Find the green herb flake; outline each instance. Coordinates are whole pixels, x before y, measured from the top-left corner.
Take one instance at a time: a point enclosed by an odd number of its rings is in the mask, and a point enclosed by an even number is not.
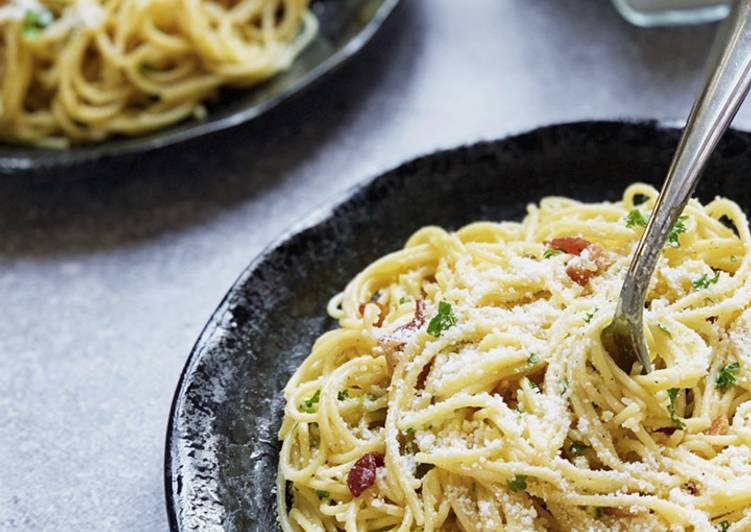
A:
[[[631,228],[638,226],[645,227],[647,224],[647,219],[641,212],[641,211],[635,208],[629,212],[626,218],[626,227]]]
[[[316,490],[316,494],[320,500],[328,499],[330,497],[330,493],[328,491],[322,490]]]
[[[725,391],[736,384],[736,376],[740,369],[740,362],[734,362],[723,367],[720,371],[716,379],[715,384],[716,388],[721,391]]]
[[[398,301],[399,305],[409,303],[411,300],[411,298],[407,296],[402,296]]]
[[[584,320],[585,323],[589,324],[594,316],[598,309],[596,308],[591,312],[586,313]]]
[[[571,445],[570,448],[570,452],[575,456],[581,456],[588,447],[587,445],[583,443],[578,441],[574,441]]]
[[[714,284],[718,282],[720,274],[718,270],[712,278],[706,273],[697,278],[692,281],[692,285],[695,290],[705,289]]]
[[[598,519],[598,520],[603,518],[604,514],[605,513],[603,508],[601,507],[596,507],[594,511],[595,518]]]
[[[438,306],[438,312],[431,320],[428,325],[427,333],[435,337],[440,337],[442,333],[457,323],[457,319],[453,312],[451,305],[447,302],[441,301]]]
[[[22,24],[22,32],[24,36],[31,39],[35,39],[39,37],[42,31],[52,23],[54,19],[53,13],[45,7],[37,10],[30,10],[26,11]]]
[[[349,398],[349,391],[346,389],[339,391],[337,395],[337,399],[340,401],[343,401]]]
[[[561,380],[560,383],[560,396],[564,396],[568,390],[569,389],[569,385],[567,381],[565,380]]]
[[[657,325],[658,329],[672,338],[672,334],[671,333],[667,328],[667,327],[662,324],[658,323]]]
[[[530,354],[527,360],[527,364],[529,367],[533,367],[539,363],[540,359],[536,354],[532,353],[533,354]]]
[[[688,215],[680,215],[676,223],[671,230],[668,235],[666,246],[672,248],[676,248],[680,247],[679,235],[686,232],[686,227],[684,222],[688,219]]]
[[[408,427],[405,432],[407,436],[414,436],[416,431],[414,427]]]
[[[382,396],[374,394],[369,394],[368,397],[369,400],[372,401],[376,401]]]
[[[517,492],[523,491],[527,489],[527,481],[526,483],[527,476],[525,475],[516,474],[513,478],[507,481],[507,485],[512,491]]]
[[[300,411],[307,413],[314,413],[320,400],[320,390],[317,390],[314,395],[310,398],[302,402],[299,406]]]
[[[668,412],[670,415],[671,423],[672,421],[674,427],[678,429],[685,429],[685,423],[676,415],[675,408],[675,403],[679,390],[678,388],[671,388],[667,390],[670,401],[668,408]]]
[[[735,263],[737,262],[737,258],[734,254],[732,257],[731,255],[729,259],[731,263]]]
[[[718,524],[716,528],[721,532],[727,532],[731,525],[730,521],[724,520],[719,523]]]
[[[559,255],[563,252],[560,250],[549,248],[547,249],[546,249],[543,255],[543,259],[548,259],[555,256]]]

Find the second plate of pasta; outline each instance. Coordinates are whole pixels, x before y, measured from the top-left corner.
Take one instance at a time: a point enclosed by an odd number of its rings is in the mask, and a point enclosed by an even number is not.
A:
[[[218,2],[214,0],[166,0],[132,1],[74,0],[70,2],[15,1],[0,5],[0,72],[7,74],[0,78],[0,173],[12,174],[63,166],[110,156],[153,149],[233,126],[256,117],[307,86],[360,50],[396,6],[399,0],[275,0]]]

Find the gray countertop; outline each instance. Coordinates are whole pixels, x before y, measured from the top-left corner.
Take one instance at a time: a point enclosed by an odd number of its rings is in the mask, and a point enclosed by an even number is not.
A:
[[[0,526],[0,531],[166,530],[162,477],[164,434],[174,387],[186,357],[206,320],[243,267],[287,226],[358,181],[418,155],[437,149],[502,136],[548,123],[595,118],[684,118],[700,80],[703,59],[714,29],[710,27],[641,31],[621,21],[607,0],[406,0],[363,54],[320,85],[252,124],[174,149],[95,167],[98,179],[32,185],[18,180],[0,183]],[[736,119],[740,128],[751,125],[748,107]]]

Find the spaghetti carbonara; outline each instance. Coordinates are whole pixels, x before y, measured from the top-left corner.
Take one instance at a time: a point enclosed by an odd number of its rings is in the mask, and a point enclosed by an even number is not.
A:
[[[473,223],[451,234],[437,227],[424,227],[411,237],[404,248],[371,264],[331,301],[328,310],[341,326],[321,336],[285,388],[286,408],[279,436],[283,441],[279,466],[279,516],[284,531],[459,530],[467,531],[590,530],[644,530],[751,531],[751,242],[746,218],[737,203],[719,198],[704,206],[692,199],[670,235],[649,288],[645,317],[646,339],[655,370],[644,376],[637,365],[626,375],[601,346],[600,331],[609,323],[631,255],[658,195],[652,187],[636,183],[626,190],[620,203],[585,203],[557,197],[544,198],[520,223]]]
[[[247,87],[255,85],[285,69],[316,33],[317,23],[308,9],[309,0],[0,0],[0,140],[58,147],[71,143],[96,142],[115,134],[136,135],[163,127],[192,116],[201,117],[205,114],[204,102],[215,97],[221,86]]]

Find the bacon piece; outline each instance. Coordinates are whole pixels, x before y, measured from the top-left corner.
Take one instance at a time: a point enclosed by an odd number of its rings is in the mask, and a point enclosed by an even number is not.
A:
[[[377,303],[377,305],[380,309],[379,318],[375,323],[376,328],[377,327],[381,327],[388,313],[388,308],[384,305]]]
[[[547,244],[550,248],[574,255],[580,255],[582,251],[592,245],[589,241],[580,237],[563,237],[559,238],[555,238]]]
[[[635,517],[630,512],[623,508],[617,507],[605,507],[604,512],[609,515],[615,517],[620,518]]]
[[[373,324],[377,327],[381,327],[388,313],[388,309],[386,306],[376,302],[375,304],[377,305],[380,311],[378,320]],[[360,315],[363,316],[366,308],[367,303],[361,303],[358,308]]]
[[[596,244],[589,244],[588,246],[582,250],[580,254],[569,261],[566,272],[570,279],[582,286],[586,286],[592,277],[604,270],[612,264],[612,260],[604,248]],[[584,239],[578,239],[586,242]]]
[[[582,286],[586,286],[589,282],[596,272],[584,268],[580,266],[570,265],[566,267],[566,272],[569,278],[576,283]]]
[[[377,468],[384,465],[384,456],[379,453],[368,453],[358,459],[348,473],[347,484],[353,496],[358,497],[367,489],[375,483]]]
[[[423,326],[426,321],[424,312],[425,304],[423,299],[417,299],[416,302],[414,317],[411,321],[397,328],[390,334],[379,339],[379,344],[382,348],[391,372],[392,372],[396,365],[398,356],[396,355],[404,348],[405,342],[404,335],[399,334],[403,331],[412,331],[417,330]]]
[[[590,261],[594,263],[598,270],[599,271],[603,270],[609,266],[614,262],[603,247],[597,244],[592,244],[587,248],[588,252],[588,257]]]
[[[724,435],[728,434],[729,429],[730,425],[727,416],[723,414],[714,419],[711,426],[709,430],[709,435]]]
[[[378,344],[382,349],[388,365],[389,367],[389,373],[393,373],[398,361],[399,355],[405,344],[402,342],[397,340],[392,337],[386,337],[378,340]]]
[[[428,364],[425,365],[418,376],[416,383],[416,389],[420,389],[420,390],[424,389],[427,378],[431,370],[433,365],[434,359],[431,359]]]
[[[415,330],[419,329],[424,325],[426,320],[424,313],[425,303],[423,299],[417,299],[415,302],[415,311],[413,319],[408,323],[396,329],[396,331],[403,330]]]

